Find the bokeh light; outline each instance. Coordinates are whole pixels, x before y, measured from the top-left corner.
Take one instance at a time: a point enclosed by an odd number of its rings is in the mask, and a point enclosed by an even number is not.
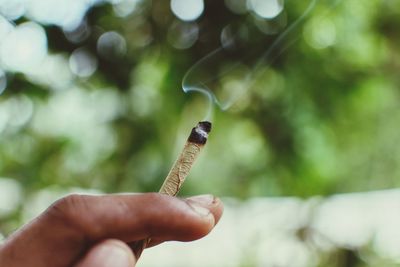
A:
[[[279,15],[282,11],[284,7],[284,3],[283,0],[249,0],[249,4],[252,10],[259,16],[266,19],[272,19]]]
[[[171,9],[174,14],[180,19],[186,21],[191,21],[195,20],[200,17],[204,10],[204,0],[171,0]]]
[[[42,62],[47,53],[47,38],[44,29],[39,24],[32,22],[27,22],[19,25],[7,35],[5,39],[3,39],[0,52],[1,59],[5,67],[13,71],[28,72],[36,69]]]
[[[124,56],[127,50],[127,47],[126,42],[123,36],[116,32],[110,31],[112,32],[107,32],[102,34],[98,40],[97,43],[97,50],[102,57],[112,60],[116,58],[116,57],[120,57]]]
[[[75,50],[74,50],[71,55],[69,59],[69,64],[72,72],[76,75],[83,78],[89,77],[96,71],[97,67],[97,58],[90,53],[86,48],[79,48]]]

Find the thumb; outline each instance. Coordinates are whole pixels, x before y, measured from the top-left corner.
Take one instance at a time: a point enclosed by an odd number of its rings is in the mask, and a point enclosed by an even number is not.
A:
[[[75,267],[132,267],[136,265],[136,260],[132,252],[128,246],[123,242],[119,240],[113,239],[109,239],[99,243],[90,249],[87,253],[83,258]]]

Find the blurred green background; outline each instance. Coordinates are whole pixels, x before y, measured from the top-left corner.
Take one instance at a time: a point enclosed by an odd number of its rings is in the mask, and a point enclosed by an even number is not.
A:
[[[0,177],[2,211],[0,215],[0,232],[6,235],[28,218],[32,211],[26,211],[23,204],[30,201],[38,194],[51,195],[57,192],[140,192],[157,191],[192,127],[207,114],[209,106],[207,98],[197,92],[183,93],[182,78],[194,64],[222,45],[222,52],[196,67],[190,78],[200,82],[204,81],[219,100],[240,96],[226,111],[214,106],[211,119],[214,126],[207,146],[183,187],[182,195],[209,193],[246,200],[254,197],[293,196],[303,198],[318,195],[327,196],[339,193],[366,191],[397,187],[400,183],[400,151],[397,147],[399,140],[400,98],[400,6],[398,0],[340,1],[306,1],[218,0],[152,0],[9,1],[0,0]],[[298,20],[311,4],[313,9],[302,20]],[[269,51],[270,55],[264,60],[261,55]],[[288,33],[273,47],[282,34]],[[297,21],[296,28],[286,32]]]

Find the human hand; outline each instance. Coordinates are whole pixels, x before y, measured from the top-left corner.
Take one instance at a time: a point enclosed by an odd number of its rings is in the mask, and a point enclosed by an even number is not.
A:
[[[129,245],[136,241],[151,238],[150,247],[169,240],[190,241],[198,239],[208,234],[216,224],[222,215],[223,206],[220,200],[211,196],[200,196],[184,199],[180,199],[156,193],[147,193],[145,194],[110,195],[99,196],[71,195],[59,200],[38,217],[8,238],[4,244],[0,246],[0,266],[15,267],[29,266],[34,267],[130,267],[135,266],[137,260]]]

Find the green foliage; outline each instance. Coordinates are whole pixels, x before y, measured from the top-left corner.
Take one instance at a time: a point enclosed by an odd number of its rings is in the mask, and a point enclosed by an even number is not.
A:
[[[185,94],[181,89],[182,78],[190,67],[220,45],[221,34],[228,25],[239,38],[234,49],[203,68],[199,67],[199,76],[216,78],[211,89],[219,94],[229,94],[236,89],[242,92],[247,86],[243,75],[251,71],[260,55],[268,50],[280,34],[272,32],[265,34],[267,28],[281,33],[305,11],[306,3],[288,1],[282,14],[275,20],[262,20],[249,10],[240,15],[228,9],[222,1],[206,1],[203,15],[194,22],[182,22],[171,12],[168,0],[141,1],[131,14],[121,17],[115,15],[115,5],[103,4],[90,8],[84,19],[89,30],[85,38],[71,41],[60,27],[43,23],[49,50],[57,75],[37,76],[21,71],[7,71],[8,86],[0,97],[0,175],[14,179],[21,185],[24,200],[43,189],[60,188],[67,191],[73,188],[95,189],[104,192],[134,192],[157,191],[191,128],[207,113],[208,103],[205,97],[195,93]],[[261,196],[307,196],[379,189],[400,186],[400,153],[396,146],[399,136],[399,47],[400,9],[396,1],[361,1],[351,0],[332,3],[319,1],[314,9],[280,45],[287,48],[274,60],[260,62],[249,88],[227,112],[214,107],[214,128],[205,152],[199,158],[181,194],[211,193],[242,198]],[[88,77],[80,77],[69,70],[70,55],[79,48],[83,48],[97,60],[97,71]],[[116,32],[125,42],[99,50],[99,37],[110,31]],[[199,29],[199,36],[191,46],[184,42],[187,36],[172,31],[184,26]],[[10,222],[19,221],[17,212],[2,220]],[[240,66],[223,76],[224,71],[237,62]],[[29,16],[15,20],[17,25],[30,20]]]
[[[211,136],[209,148],[195,168],[185,190],[187,194],[208,191],[247,198],[256,195],[309,195],[375,189],[397,186],[399,152],[395,148],[397,127],[398,81],[395,75],[396,57],[398,53],[398,39],[392,38],[394,25],[399,25],[390,2],[373,1],[364,6],[356,1],[347,1],[331,6],[321,1],[294,33],[302,37],[280,56],[278,61],[261,63],[270,69],[260,71],[250,90],[227,112],[216,111],[214,118],[215,128]],[[163,1],[143,2],[138,11],[124,18],[115,17],[109,5],[94,7],[87,13],[87,22],[92,31],[87,38],[79,42],[70,42],[58,27],[45,26],[51,54],[67,55],[76,48],[84,47],[98,58],[99,68],[90,78],[82,79],[76,78],[72,86],[60,92],[34,81],[25,75],[9,75],[9,84],[2,96],[2,107],[11,115],[7,126],[2,130],[1,149],[1,172],[3,176],[18,179],[28,191],[56,184],[64,186],[93,187],[107,192],[124,191],[156,191],[191,126],[201,119],[206,109],[203,99],[194,94],[185,95],[180,89],[180,81],[188,68],[218,45],[218,35],[224,26],[234,23],[243,27],[254,27],[254,15],[247,13],[240,15],[232,14],[223,4],[207,2],[204,14],[198,21],[200,28],[200,39],[190,48],[179,50],[171,46],[166,33],[173,23],[179,23]],[[96,47],[99,36],[106,31],[117,31],[127,42],[127,54],[119,55],[110,47],[106,58]],[[241,61],[248,50],[266,51],[277,35],[266,35],[259,31],[238,52],[225,59],[229,62]],[[287,3],[288,23],[292,23],[304,9]],[[226,82],[232,89],[232,82],[223,76],[216,88],[223,87]],[[216,60],[213,72],[221,68],[226,62]]]

